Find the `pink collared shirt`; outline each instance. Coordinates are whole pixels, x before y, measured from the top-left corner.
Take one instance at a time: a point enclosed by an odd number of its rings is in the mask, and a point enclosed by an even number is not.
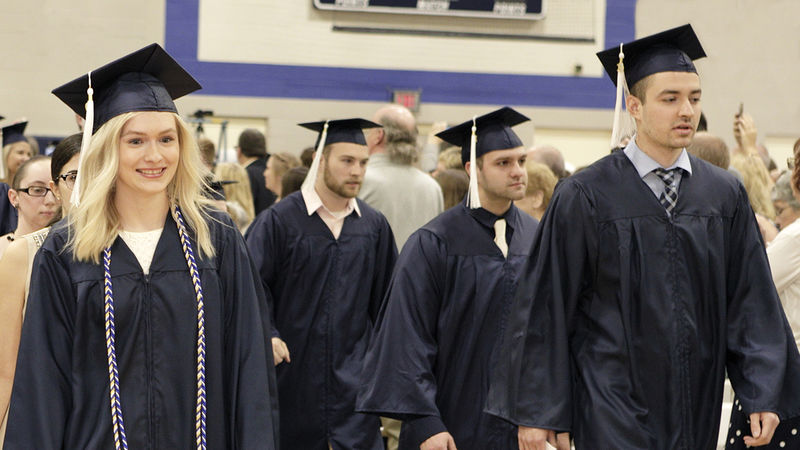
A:
[[[316,212],[328,227],[333,235],[335,239],[339,239],[345,218],[355,211],[360,218],[361,213],[355,198],[351,198],[348,202],[346,207],[343,211],[332,212],[323,204],[321,199],[315,189],[302,190],[302,194],[307,210],[309,217]]]

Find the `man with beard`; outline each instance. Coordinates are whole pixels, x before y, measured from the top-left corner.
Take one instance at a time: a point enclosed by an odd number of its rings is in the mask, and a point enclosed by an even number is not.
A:
[[[667,449],[715,449],[726,370],[751,424],[734,439],[751,447],[768,444],[779,420],[800,413],[800,358],[777,295],[757,225],[744,188],[730,173],[687,153],[701,114],[701,82],[692,60],[706,56],[690,24],[603,51],[597,55],[621,92],[631,83],[625,107],[635,121],[636,133],[624,149],[605,157],[559,184],[533,243],[532,258],[520,277],[519,290],[501,344],[487,404],[487,411],[520,425],[519,438],[522,449],[545,449],[545,440],[561,449],[570,449],[566,432],[573,433],[576,448]]]
[[[369,155],[362,129],[380,126],[362,118],[300,124],[320,133],[314,162],[300,191],[291,194],[258,216],[247,232],[247,241],[267,292],[273,316],[272,342],[278,382],[281,419],[280,424],[280,443],[284,449],[382,449],[378,418],[354,412],[355,398],[364,355],[397,255],[394,237],[384,216],[356,198],[365,172]]]
[[[520,269],[528,258],[537,221],[514,206],[513,201],[524,198],[526,190],[526,149],[511,127],[529,119],[510,108],[506,107],[439,133],[440,138],[461,148],[461,158],[470,177],[470,190],[465,202],[444,212],[410,236],[401,253],[376,330],[376,334],[365,359],[362,388],[357,401],[358,410],[403,420],[399,448],[428,450],[503,449],[516,448],[517,427],[483,412],[492,366],[493,350],[505,322]]]

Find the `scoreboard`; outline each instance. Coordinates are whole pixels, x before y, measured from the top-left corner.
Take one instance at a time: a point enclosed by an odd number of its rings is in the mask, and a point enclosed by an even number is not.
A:
[[[347,11],[435,15],[507,19],[523,19],[534,20],[543,18],[544,12],[544,0],[314,0],[314,5],[319,9]]]

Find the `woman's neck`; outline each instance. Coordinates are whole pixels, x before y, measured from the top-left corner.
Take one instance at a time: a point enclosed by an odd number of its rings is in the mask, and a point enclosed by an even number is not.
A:
[[[19,237],[33,232],[39,229],[34,225],[28,223],[20,215],[17,226],[13,233],[15,237]]]
[[[138,196],[135,200],[121,197],[118,192],[115,196],[115,206],[119,215],[120,229],[133,232],[141,232],[150,231],[163,228],[166,215],[169,210],[169,201],[165,193],[156,194],[142,198]]]

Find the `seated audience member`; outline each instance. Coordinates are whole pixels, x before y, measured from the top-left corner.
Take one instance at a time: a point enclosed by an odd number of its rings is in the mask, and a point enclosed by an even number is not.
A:
[[[50,174],[50,157],[42,156],[37,156],[24,162],[16,172],[10,189],[8,193],[8,199],[18,212],[18,221],[16,229],[12,232],[0,237],[0,257],[10,243],[22,236],[47,227],[58,213],[59,203],[49,186]]]
[[[309,170],[306,166],[291,168],[282,178],[281,192],[283,196],[287,196],[292,193],[300,190]]]
[[[791,181],[791,172],[786,172],[779,177],[772,191],[771,196],[775,212],[775,224],[778,230],[783,230],[795,221],[800,215],[800,202],[795,197],[792,190]]]
[[[268,161],[264,174],[266,188],[276,194],[276,201],[280,200],[284,195],[282,193],[282,178],[289,170],[301,166],[301,161],[295,156],[289,153],[284,152],[280,153],[272,154]]]
[[[7,414],[17,358],[17,353],[28,291],[30,287],[31,271],[34,256],[49,232],[50,228],[46,227],[35,232],[22,236],[11,243],[0,260],[0,296],[0,343],[0,384],[0,448],[3,448],[3,439],[8,418]],[[77,173],[78,158],[81,142],[81,134],[75,134],[61,141],[53,150],[51,164],[51,178],[48,184],[53,194],[62,202],[62,213],[66,213],[70,204],[69,200]]]
[[[440,153],[438,159],[437,168],[432,173],[434,176],[441,171],[449,169],[463,170],[463,165],[461,165],[461,150],[457,147],[450,147]]]
[[[555,147],[548,145],[536,145],[529,149],[528,156],[530,161],[542,163],[547,166],[559,180],[564,178],[570,175],[565,166],[565,162],[562,153]]]
[[[691,143],[687,148],[688,152],[714,165],[723,169],[728,170],[731,158],[728,148],[723,139],[707,132],[697,132]]]
[[[255,217],[253,206],[251,190],[249,188],[249,180],[247,172],[239,164],[223,162],[216,165],[214,173],[218,181],[222,182],[225,199],[228,212],[234,220],[239,230],[243,233]]]
[[[446,210],[451,208],[462,202],[468,191],[469,185],[469,177],[464,169],[445,169],[439,171],[434,175],[434,179],[438,182],[442,190],[444,202],[444,209]],[[453,147],[459,150],[459,159],[460,157],[460,149]]]
[[[558,181],[556,177],[553,173],[546,165],[531,161],[527,161],[526,168],[528,175],[528,182],[525,197],[514,204],[521,210],[527,213],[538,220],[541,220],[552,196],[553,192]]]
[[[775,211],[775,218],[774,222],[761,215],[756,215],[757,220],[764,242],[768,245],[774,240],[778,233],[796,220],[800,215],[800,203],[794,197],[791,185],[791,173],[786,172],[777,181],[771,192],[772,203]]]

